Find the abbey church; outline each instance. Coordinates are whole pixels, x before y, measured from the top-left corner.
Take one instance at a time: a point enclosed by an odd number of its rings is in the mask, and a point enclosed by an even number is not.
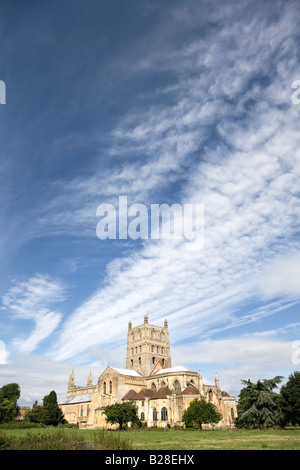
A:
[[[133,328],[130,321],[128,326],[126,368],[122,369],[109,366],[104,370],[98,379],[97,384],[93,384],[92,375],[88,376],[86,386],[75,385],[74,371],[70,374],[66,398],[60,402],[60,406],[68,423],[76,424],[81,428],[112,428],[106,422],[104,412],[105,407],[116,402],[131,401],[137,405],[139,418],[150,426],[166,427],[183,425],[182,420],[183,412],[194,398],[203,398],[213,403],[222,416],[222,420],[218,423],[217,427],[231,427],[237,414],[235,398],[221,390],[218,376],[216,375],[214,384],[204,384],[200,373],[190,371],[182,366],[172,367],[171,361],[169,331],[167,320],[162,327],[150,324],[146,314],[143,324]]]

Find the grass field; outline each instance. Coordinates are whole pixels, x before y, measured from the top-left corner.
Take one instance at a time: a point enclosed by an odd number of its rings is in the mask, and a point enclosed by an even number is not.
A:
[[[13,437],[17,448],[19,442],[23,442],[31,438],[31,442],[35,442],[34,436],[48,435],[49,442],[54,442],[53,438],[56,433],[60,433],[60,443],[62,440],[62,435],[71,439],[80,442],[99,442],[100,433],[106,437],[105,449],[114,449],[123,442],[123,447],[118,447],[125,449],[131,448],[135,450],[300,450],[300,428],[282,430],[280,429],[263,431],[259,430],[205,430],[201,431],[195,430],[152,430],[102,431],[98,432],[90,430],[78,430],[70,429],[58,430],[54,428],[46,428],[44,429],[9,429],[1,430],[0,432],[8,437]]]
[[[293,450],[300,449],[300,430],[272,430],[266,431],[234,430],[206,430],[200,431],[194,430],[145,431],[138,432],[130,431],[123,432],[123,437],[130,439],[135,449],[156,450],[257,450],[270,449],[277,450]]]

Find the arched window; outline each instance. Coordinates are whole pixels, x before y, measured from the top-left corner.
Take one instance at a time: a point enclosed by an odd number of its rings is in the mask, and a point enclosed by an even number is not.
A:
[[[157,412],[156,408],[153,408],[153,421],[157,421]]]
[[[211,389],[208,394],[209,398],[210,403],[213,399],[213,393]]]
[[[145,415],[143,411],[140,416],[140,420],[143,421],[145,421]]]
[[[178,380],[175,380],[174,385],[173,385],[175,393],[178,394],[181,392],[181,388],[180,384]]]
[[[109,384],[109,392],[111,395],[112,391],[112,381],[110,381]]]
[[[162,346],[161,348],[161,354],[165,353],[164,352],[164,348]]]
[[[182,419],[182,407],[180,406],[178,406],[178,420],[181,421]]]
[[[131,366],[133,366],[133,359],[131,359]]]
[[[154,352],[154,345],[152,345],[151,348],[151,352]]]
[[[163,357],[162,362],[162,366],[166,365],[165,364],[165,359]]]
[[[155,364],[155,357],[153,357],[152,360],[152,364]]]
[[[139,357],[139,365],[141,365],[141,357]]]
[[[167,415],[167,409],[168,408],[164,407],[161,410],[161,419],[162,421],[166,421],[168,416]]]
[[[156,383],[152,383],[151,388],[152,391],[156,392],[157,388],[155,384]]]
[[[132,348],[132,356],[134,353],[134,348]]]
[[[157,353],[159,353],[159,346],[157,346]]]
[[[104,382],[103,385],[103,391],[105,395],[106,393],[106,382]]]
[[[165,388],[166,387],[166,383],[163,381],[162,380],[161,387]]]
[[[155,332],[153,329],[151,332],[151,337],[152,339],[155,338]]]

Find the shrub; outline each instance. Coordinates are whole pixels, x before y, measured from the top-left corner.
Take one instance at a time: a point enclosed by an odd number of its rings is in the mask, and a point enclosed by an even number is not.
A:
[[[3,422],[0,426],[0,429],[25,429],[40,428],[44,428],[45,426],[44,424],[31,422],[29,420],[23,419],[25,420],[14,420],[4,423]]]
[[[11,443],[12,443],[12,439],[8,437],[5,433],[1,433],[0,431],[0,450],[4,450],[10,447]]]

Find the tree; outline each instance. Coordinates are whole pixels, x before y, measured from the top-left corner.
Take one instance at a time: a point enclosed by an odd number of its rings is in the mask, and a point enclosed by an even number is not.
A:
[[[18,410],[17,401],[20,396],[20,388],[18,384],[14,383],[10,383],[5,385],[0,388],[0,422],[6,422],[15,418],[16,418]]]
[[[16,416],[16,410],[14,405],[11,401],[6,398],[5,398],[1,400],[0,401],[0,423],[8,422],[9,421],[13,420]]]
[[[286,384],[281,387],[279,400],[283,416],[283,424],[286,425],[290,422],[293,426],[300,425],[300,372],[297,371],[290,375],[288,380]]]
[[[199,400],[196,397],[190,404],[188,408],[184,411],[182,419],[186,426],[187,427],[196,426],[202,429],[202,424],[209,424],[218,423],[222,418],[221,414],[217,410],[213,403],[207,401],[203,398]]]
[[[42,423],[43,421],[43,407],[40,405],[38,405],[38,401],[35,401],[31,410],[26,411],[24,418],[34,423]]]
[[[44,396],[43,401],[43,405],[38,405],[37,400],[33,405],[32,409],[26,415],[27,419],[32,422],[44,424],[48,426],[56,426],[59,424],[64,422],[64,417],[62,412],[58,405],[57,400],[57,396],[55,391],[51,391],[49,395]]]
[[[110,405],[105,408],[104,413],[106,417],[106,421],[109,423],[114,424],[118,423],[121,430],[123,426],[129,422],[135,423],[139,422],[137,411],[137,407],[133,403],[129,402],[124,402],[122,403],[117,403]]]
[[[10,383],[1,387],[0,392],[0,396],[6,398],[16,405],[18,398],[19,400],[20,394],[20,387],[18,384],[14,383]]]
[[[48,396],[47,394],[43,399],[43,411],[42,416],[43,424],[55,426],[63,422],[64,417],[62,412],[58,405],[56,392],[53,389]]]
[[[272,379],[259,380],[256,384],[249,380],[241,382],[246,385],[241,391],[239,397],[239,403],[237,407],[238,417],[235,423],[237,427],[242,427],[254,429],[261,428],[268,428],[282,424],[282,416],[279,404],[279,394],[273,391],[282,380],[282,376],[277,376]]]

